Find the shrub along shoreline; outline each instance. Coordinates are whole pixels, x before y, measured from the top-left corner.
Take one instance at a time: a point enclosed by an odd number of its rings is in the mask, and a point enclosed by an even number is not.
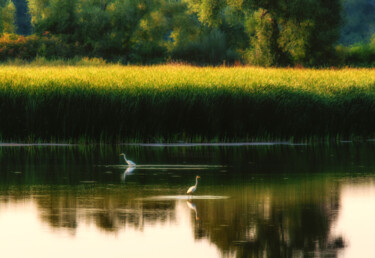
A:
[[[371,138],[375,136],[375,69],[351,69],[329,70],[239,67],[207,67],[203,68],[180,65],[134,66],[109,65],[87,66],[18,66],[6,65],[0,67],[0,141],[5,142],[13,141],[26,142],[42,141],[67,142],[172,142],[180,141],[191,142],[230,142],[262,140],[288,140],[301,141],[335,139],[350,139],[356,137]]]

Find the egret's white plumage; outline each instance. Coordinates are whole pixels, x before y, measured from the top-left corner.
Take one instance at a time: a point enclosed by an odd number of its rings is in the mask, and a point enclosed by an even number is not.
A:
[[[124,156],[125,162],[130,166],[136,166],[136,164],[132,161],[127,159],[125,154],[123,153],[121,153],[120,156]]]
[[[190,187],[187,191],[187,194],[191,194],[195,192],[197,188],[198,182],[198,178],[199,180],[200,176],[196,176],[196,184],[195,185]]]

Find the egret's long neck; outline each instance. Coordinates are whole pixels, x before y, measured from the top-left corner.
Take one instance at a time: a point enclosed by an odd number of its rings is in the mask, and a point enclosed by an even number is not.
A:
[[[124,155],[124,160],[127,162],[126,156],[124,154],[123,157]]]
[[[199,185],[198,184],[198,178],[196,178],[196,182],[195,186]]]

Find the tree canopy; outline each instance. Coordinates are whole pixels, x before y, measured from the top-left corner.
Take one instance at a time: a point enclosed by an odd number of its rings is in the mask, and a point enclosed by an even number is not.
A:
[[[355,40],[369,40],[373,32],[371,10],[375,7],[370,0],[244,0],[12,0],[0,0],[0,33],[15,33],[26,35],[33,33],[39,37],[54,37],[62,44],[66,44],[75,54],[91,57],[101,57],[113,61],[143,63],[178,60],[202,64],[216,64],[241,61],[248,64],[264,66],[318,66],[334,64],[337,60],[337,52],[335,48],[338,42],[351,42]],[[369,23],[367,29],[360,30],[354,21],[357,13],[363,13]],[[350,20],[350,26],[341,27]],[[43,49],[49,46],[38,46]]]

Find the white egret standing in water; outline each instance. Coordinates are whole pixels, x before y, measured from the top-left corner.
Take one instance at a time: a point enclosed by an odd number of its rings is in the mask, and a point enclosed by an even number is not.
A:
[[[187,194],[191,194],[190,195],[194,193],[196,191],[198,183],[198,178],[199,180],[200,176],[196,176],[196,184],[195,185],[190,187],[187,191]]]
[[[120,156],[122,156],[123,154],[126,163],[130,166],[136,166],[136,164],[132,161],[127,159],[125,154],[123,153],[121,153]]]

